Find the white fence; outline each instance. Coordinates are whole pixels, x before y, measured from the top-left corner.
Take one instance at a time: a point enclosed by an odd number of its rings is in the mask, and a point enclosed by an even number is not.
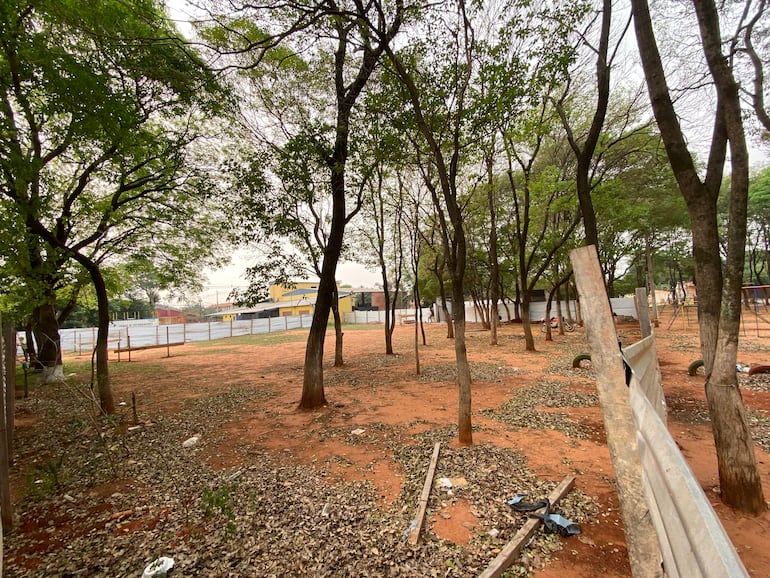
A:
[[[117,322],[110,325],[108,349],[214,340],[228,337],[284,331],[301,328],[310,328],[312,315],[300,315],[274,318],[163,325],[158,324],[156,320],[138,320],[132,323]],[[84,355],[92,351],[95,345],[97,328],[60,329],[62,353]],[[352,324],[385,323],[385,310],[372,311],[354,311],[344,313],[344,322]],[[613,311],[619,315],[636,316],[633,298],[611,299]],[[396,309],[396,323],[414,322],[415,309]],[[537,302],[530,305],[530,319],[542,319],[545,314],[545,303]],[[480,322],[472,302],[466,302],[466,319],[470,322]],[[422,320],[428,322],[430,309],[422,307]],[[505,308],[499,305],[500,314],[505,320]],[[574,313],[575,307],[574,301],[570,306]]]
[[[262,319],[240,320],[168,325],[154,325],[110,326],[108,348],[112,349],[181,343],[199,341],[206,341],[230,337],[277,332],[310,327],[312,320],[312,315],[302,315]],[[97,328],[60,329],[62,353],[67,354],[88,354],[95,347]]]
[[[610,302],[613,313],[622,316],[637,318],[637,314],[634,298],[611,298]],[[531,303],[529,307],[530,315],[530,320],[539,320],[545,318],[546,302],[540,301]],[[473,302],[466,301],[465,306],[466,320],[469,322],[481,322]],[[573,300],[568,302],[562,302],[562,312],[565,317],[567,316],[567,306],[569,305],[573,318],[576,316],[577,306],[577,302]],[[498,303],[498,314],[504,321],[508,319],[505,305]],[[514,315],[514,303],[509,301],[507,303],[511,315]],[[551,307],[550,316],[556,316],[556,303],[554,302]],[[451,302],[447,305],[451,313]]]
[[[344,322],[352,324],[385,323],[385,310],[376,310],[374,311],[354,311],[344,313]],[[396,309],[395,312],[396,323],[405,322],[415,322],[415,309]],[[427,323],[429,319],[429,308],[421,308],[423,322]]]

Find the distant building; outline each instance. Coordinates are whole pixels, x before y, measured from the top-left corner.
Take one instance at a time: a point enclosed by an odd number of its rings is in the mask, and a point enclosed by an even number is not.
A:
[[[178,309],[167,306],[160,305],[155,307],[155,314],[159,324],[161,325],[182,324],[186,323],[186,317],[184,312]]]
[[[374,311],[385,310],[385,294],[383,289],[379,288],[361,288],[352,289],[353,295],[353,309],[360,311]],[[408,300],[406,292],[400,291],[398,297],[396,308],[406,308],[408,305]]]
[[[274,284],[270,286],[269,291],[270,299],[248,307],[232,307],[209,314],[208,317],[220,317],[225,321],[233,320],[269,318],[291,316],[313,316],[318,290],[319,281],[298,281],[290,284]],[[352,311],[352,293],[341,291],[338,284],[339,308],[341,314]]]

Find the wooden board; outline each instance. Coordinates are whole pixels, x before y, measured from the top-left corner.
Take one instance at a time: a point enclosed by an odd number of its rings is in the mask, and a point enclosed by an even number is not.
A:
[[[574,250],[570,253],[591,353],[591,360],[597,376],[597,390],[602,409],[607,440],[617,484],[622,519],[626,536],[633,577],[657,577],[663,575],[660,565],[662,558],[656,532],[651,520],[645,499],[642,480],[642,467],[639,455],[636,431],[629,400],[629,389],[626,385],[624,369],[613,317],[595,246],[586,246]]]
[[[487,568],[479,576],[479,578],[499,578],[505,571],[516,559],[526,543],[527,543],[542,522],[539,518],[529,518],[524,525],[514,536]],[[548,498],[551,504],[554,505],[568,493],[574,485],[575,480],[575,476],[567,476],[551,493]],[[538,511],[542,514],[542,509]]]
[[[408,542],[414,546],[418,543],[428,503],[440,449],[440,443],[435,443],[432,455],[422,493],[419,502],[418,510],[415,520],[415,526],[409,535]]]

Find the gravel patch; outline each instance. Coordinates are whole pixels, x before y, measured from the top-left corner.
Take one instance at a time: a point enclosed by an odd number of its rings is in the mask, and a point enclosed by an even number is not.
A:
[[[766,452],[770,453],[770,413],[762,410],[747,410],[747,418],[752,431],[754,442]]]
[[[670,395],[666,395],[667,411],[669,418],[679,422],[697,425],[710,424],[710,419],[707,405],[705,401],[677,396]]]
[[[598,404],[598,398],[596,394],[587,392],[580,392],[569,389],[569,384],[561,381],[543,381],[534,386],[518,390],[512,399],[495,409],[481,411],[485,415],[519,429],[523,428],[540,429],[553,429],[561,432],[570,437],[581,439],[587,439],[596,433],[591,429],[570,419],[566,413],[544,411],[540,408],[592,407]]]
[[[203,457],[207,445],[220,439],[221,424],[234,418],[244,407],[270,392],[240,389],[184,403],[178,413],[152,416],[152,422],[126,427],[131,410],[123,405],[117,420],[96,420],[89,417],[90,401],[67,390],[48,389],[20,402],[20,413],[41,416],[39,427],[20,428],[16,446],[19,456],[37,452],[41,457],[29,472],[26,493],[15,506],[18,518],[36,530],[6,537],[6,576],[138,576],[157,555],[175,558],[174,576],[463,576],[477,576],[528,519],[504,503],[517,492],[536,500],[547,495],[559,480],[541,480],[528,470],[526,460],[515,451],[481,444],[466,448],[448,447],[457,434],[454,426],[430,430],[405,440],[400,429],[378,424],[367,426],[367,444],[375,439],[390,450],[404,472],[403,491],[391,506],[383,506],[370,482],[335,483],[326,477],[324,463],[317,468],[289,463],[283,456],[243,447],[244,466],[213,471]],[[433,487],[427,518],[434,518],[440,509],[459,500],[467,502],[478,521],[468,545],[462,547],[437,537],[426,522],[419,547],[410,547],[404,539],[414,516],[434,442],[443,442],[435,479],[464,477],[468,485],[454,488]],[[539,532],[510,574],[525,577],[548,562],[564,543],[564,538]],[[597,501],[574,489],[559,506],[568,518],[580,524],[597,524]],[[364,443],[347,428],[324,431],[324,436],[341,436],[347,444]],[[182,443],[197,434],[198,443],[183,449]]]
[[[760,392],[770,392],[770,373],[763,373],[750,376],[744,373],[738,373],[738,381],[741,388],[744,389]]]
[[[471,379],[475,382],[496,383],[504,383],[507,377],[515,375],[521,375],[527,372],[520,369],[497,364],[482,362],[470,362]],[[455,363],[441,363],[432,365],[425,365],[421,367],[421,373],[418,379],[422,382],[439,382],[454,381],[456,378],[456,367]]]

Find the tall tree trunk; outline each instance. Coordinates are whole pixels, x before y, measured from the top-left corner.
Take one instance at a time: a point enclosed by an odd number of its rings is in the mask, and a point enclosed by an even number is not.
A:
[[[385,318],[384,331],[386,355],[393,355],[394,353],[392,342],[392,337],[395,326],[395,305],[392,301],[388,281],[386,268],[383,260],[382,267],[383,290],[384,298]]]
[[[735,370],[740,329],[742,276],[744,271],[749,175],[749,159],[743,123],[738,86],[723,54],[719,17],[716,6],[712,0],[694,1],[705,55],[724,112],[725,126],[729,141],[731,169],[729,223],[727,234],[727,258],[724,270],[719,327],[712,372],[707,375],[706,392],[716,446],[722,450],[717,452],[722,497],[726,504],[746,512],[759,513],[767,509],[757,467],[753,441],[739,390]]]
[[[489,307],[490,327],[491,331],[490,336],[490,345],[498,345],[498,328],[499,316],[497,307],[500,296],[499,266],[498,259],[498,242],[496,222],[496,212],[495,193],[493,185],[494,181],[493,169],[491,155],[486,158],[487,165],[488,185],[488,204],[490,219],[489,255],[490,267],[490,303]]]
[[[98,319],[96,345],[96,376],[100,408],[103,414],[110,415],[115,414],[115,404],[109,376],[108,344],[109,322],[109,304],[107,290],[100,268],[96,264],[92,264],[87,267],[92,280],[97,298],[98,308]]]
[[[382,19],[375,23],[367,20],[369,8],[360,5],[361,11],[353,16],[340,14],[335,7],[329,7],[330,24],[337,35],[337,44],[334,54],[334,74],[336,109],[334,148],[325,161],[330,171],[330,186],[332,201],[332,216],[328,240],[324,252],[316,304],[306,347],[302,396],[298,409],[309,410],[320,408],[326,403],[323,382],[323,351],[326,331],[333,293],[336,287],[336,268],[342,251],[345,225],[354,212],[347,216],[346,203],[346,164],[349,152],[350,122],[352,110],[388,44],[395,36],[400,28],[403,6],[398,5],[391,24]],[[351,42],[351,25],[359,26],[368,41],[355,50],[362,53],[357,71],[349,69]]]
[[[551,309],[556,289],[554,286],[549,292],[546,303],[544,320],[545,328],[545,341],[553,341],[553,334],[551,324]]]
[[[568,140],[577,160],[576,179],[576,189],[583,221],[586,245],[593,245],[599,248],[596,216],[591,196],[591,184],[589,175],[594,154],[603,128],[609,101],[610,87],[610,64],[608,60],[612,13],[612,0],[602,0],[602,16],[599,45],[596,51],[596,68],[597,100],[591,125],[582,146],[575,138],[564,113],[561,100],[556,106],[568,134]]]
[[[31,317],[34,337],[37,345],[36,358],[42,372],[40,376],[40,383],[48,383],[59,382],[64,380],[59,329],[54,303],[56,298],[49,295],[48,302],[35,307]]]
[[[422,328],[422,320],[420,303],[419,298],[419,292],[417,283],[416,282],[413,288],[413,293],[415,305],[415,324],[414,341],[415,363],[416,376],[421,374],[419,350],[419,328]],[[425,339],[425,334],[423,328],[423,343]]]
[[[441,301],[441,308],[444,319],[447,326],[447,339],[454,339],[454,325],[452,317],[446,305],[447,301],[446,289],[443,278],[444,266],[443,262],[439,264],[437,257],[435,267],[433,271],[436,277],[439,288],[439,294]]]
[[[740,288],[745,257],[745,245],[748,161],[737,86],[721,49],[718,14],[712,0],[694,1],[705,56],[718,93],[718,105],[705,181],[701,181],[683,136],[670,96],[656,43],[646,0],[632,0],[637,40],[654,112],[672,168],[689,210],[692,228],[702,354],[707,375],[706,390],[718,460],[722,500],[727,504],[749,513],[759,513],[766,508],[752,442],[734,370],[737,354],[740,313]],[[723,276],[719,250],[716,203],[729,138],[732,170],[727,258]]]
[[[465,241],[463,231],[455,229],[455,243],[457,255],[451,264],[452,270],[452,299],[455,331],[454,338],[459,396],[458,427],[458,441],[460,445],[473,445],[471,413],[471,377],[466,345],[464,292],[463,287],[463,280],[465,269]]]
[[[95,350],[96,356],[96,384],[98,392],[100,410],[105,415],[111,415],[115,413],[115,404],[109,376],[108,339],[110,318],[109,317],[109,299],[106,284],[99,265],[86,256],[76,252],[72,252],[72,257],[89,273],[97,299],[97,333]]]
[[[652,314],[654,327],[659,327],[659,319],[656,295],[653,266],[651,243],[650,235],[648,232],[645,236],[645,255],[649,293],[651,295],[652,305]]]
[[[530,315],[530,298],[528,292],[525,291],[521,300],[521,307],[520,311],[525,340],[525,351],[535,351],[535,342],[532,330],[532,321]]]
[[[313,410],[326,405],[323,377],[323,356],[326,333],[334,294],[336,290],[336,268],[342,248],[345,220],[344,176],[334,171],[332,175],[332,185],[333,207],[330,234],[325,248],[316,302],[306,347],[304,366],[302,395],[299,406],[300,410]]]

